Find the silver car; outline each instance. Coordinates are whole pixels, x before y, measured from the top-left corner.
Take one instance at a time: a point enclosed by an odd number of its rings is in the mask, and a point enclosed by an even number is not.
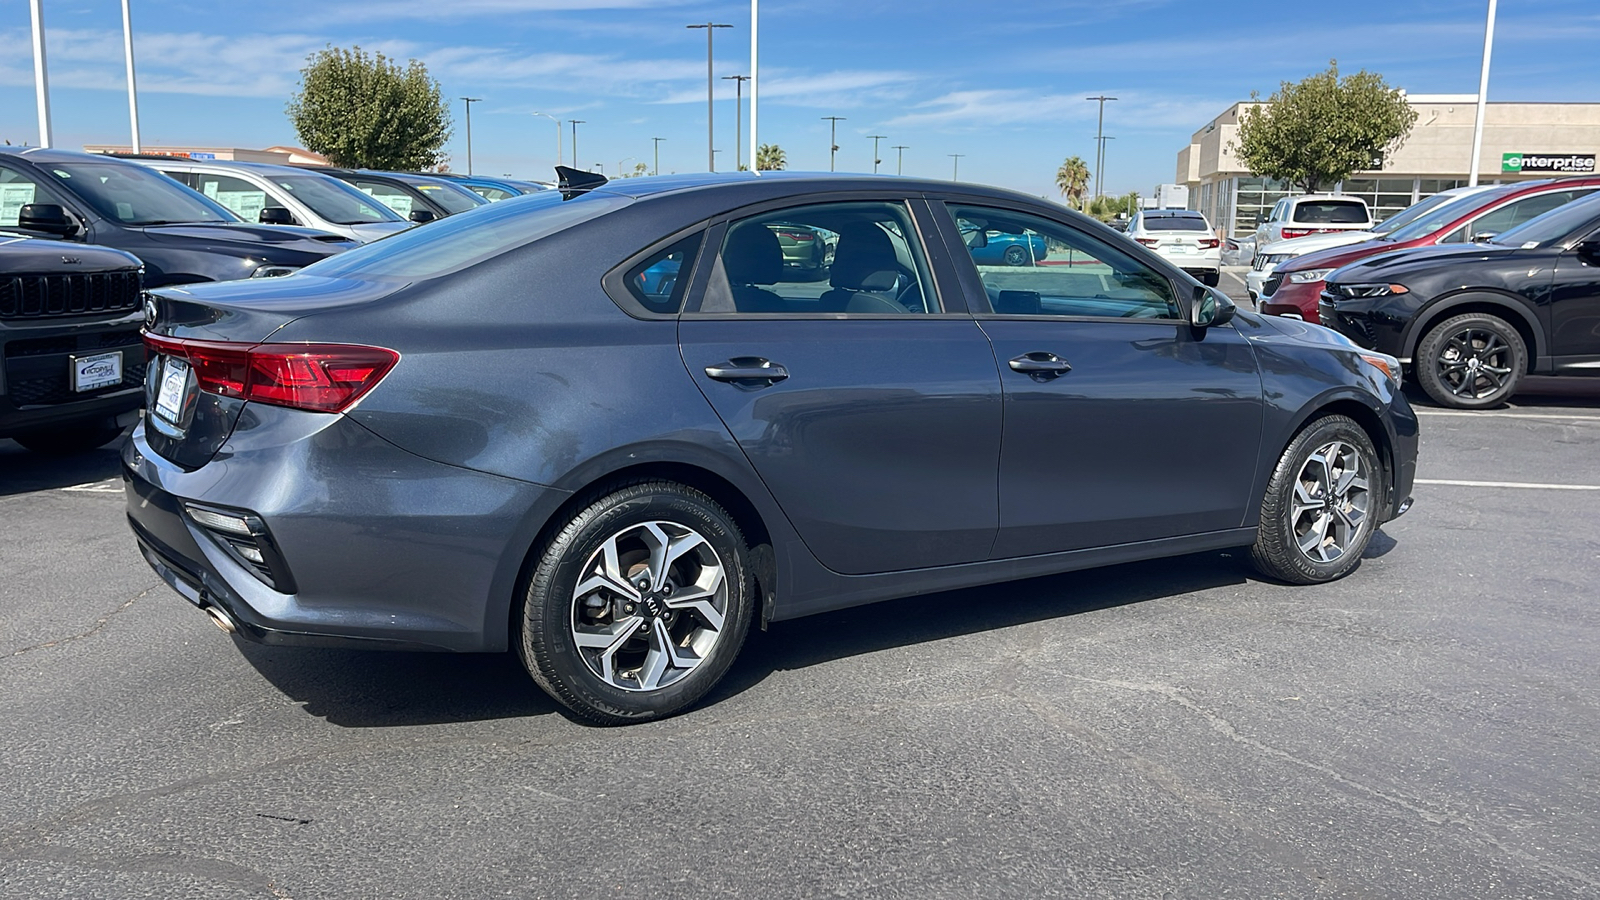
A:
[[[135,158],[131,160],[157,170],[222,204],[245,220],[264,224],[299,225],[344,236],[364,243],[413,227],[411,223],[383,204],[342,181],[314,171],[270,164],[229,161],[201,161],[177,157]]]

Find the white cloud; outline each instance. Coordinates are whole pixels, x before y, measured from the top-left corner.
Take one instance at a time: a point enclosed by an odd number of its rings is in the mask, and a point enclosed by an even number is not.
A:
[[[761,101],[798,106],[839,109],[902,99],[909,94],[912,84],[920,79],[915,73],[896,71],[836,71],[824,73],[809,73],[790,70],[772,70],[763,75],[759,87]],[[665,104],[703,102],[706,96],[703,89],[688,88],[673,93],[656,102]],[[733,98],[734,90],[730,83],[718,83],[717,97]],[[702,67],[699,71],[701,78],[705,72]]]

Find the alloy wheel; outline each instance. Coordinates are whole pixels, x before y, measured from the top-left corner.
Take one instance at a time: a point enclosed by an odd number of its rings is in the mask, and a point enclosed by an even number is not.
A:
[[[720,638],[728,611],[728,586],[723,563],[707,539],[689,526],[667,521],[652,521],[630,526],[610,536],[586,561],[573,592],[570,621],[571,636],[587,668],[609,686],[635,692],[660,690],[680,680],[705,661]]]
[[[1439,380],[1451,395],[1467,400],[1481,400],[1506,390],[1511,380],[1514,358],[1512,347],[1493,331],[1481,328],[1465,328],[1449,336],[1436,354],[1435,365]]]
[[[1290,521],[1295,541],[1301,553],[1313,562],[1328,563],[1343,558],[1360,535],[1370,513],[1371,491],[1360,453],[1351,443],[1332,441],[1324,445],[1311,455],[1303,465],[1296,480]]]

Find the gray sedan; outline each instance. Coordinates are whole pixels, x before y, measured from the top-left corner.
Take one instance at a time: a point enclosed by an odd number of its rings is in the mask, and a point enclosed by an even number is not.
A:
[[[349,252],[285,278],[157,290],[145,338],[153,355],[145,416],[124,452],[130,522],[144,556],[165,581],[228,632],[265,643],[519,652],[532,678],[585,721],[622,724],[673,714],[702,698],[730,666],[751,625],[896,597],[1162,556],[1242,546],[1270,579],[1292,584],[1322,583],[1353,571],[1375,529],[1410,505],[1418,422],[1400,392],[1398,363],[1317,326],[1247,313],[1144,248],[1085,217],[1016,193],[950,182],[785,173],[628,179],[615,183],[566,169],[563,189],[497,202]],[[787,267],[774,223],[838,235],[826,282]],[[1034,267],[976,264],[962,234],[978,230],[1050,247]]]

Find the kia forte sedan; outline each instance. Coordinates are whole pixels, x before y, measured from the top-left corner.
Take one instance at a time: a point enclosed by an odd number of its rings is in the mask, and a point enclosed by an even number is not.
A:
[[[504,200],[365,246],[284,279],[157,290],[145,338],[153,355],[145,418],[123,452],[130,524],[146,560],[170,586],[231,633],[272,644],[518,652],[532,678],[580,717],[599,723],[637,722],[678,712],[704,696],[727,670],[751,626],[884,599],[1176,554],[1245,546],[1268,577],[1295,585],[1329,581],[1353,570],[1376,527],[1409,507],[1418,424],[1400,391],[1398,363],[1318,326],[1248,314],[1141,246],[1083,216],[1017,193],[932,180],[781,173],[628,179],[619,183],[565,169],[563,189]],[[1073,266],[977,265],[964,234],[1065,248]],[[825,282],[787,266],[775,224],[838,236]]]

